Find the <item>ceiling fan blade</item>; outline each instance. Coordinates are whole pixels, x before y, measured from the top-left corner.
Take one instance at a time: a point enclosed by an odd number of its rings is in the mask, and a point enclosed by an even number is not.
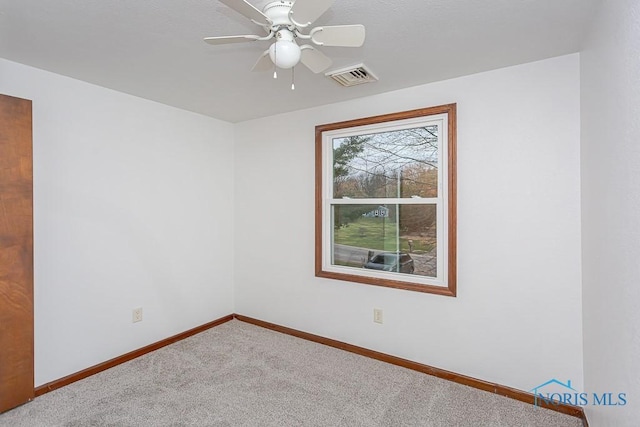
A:
[[[250,19],[255,21],[260,24],[268,24],[269,20],[266,15],[265,15],[259,10],[245,0],[220,0],[220,2],[224,4],[239,13]]]
[[[295,1],[289,13],[289,16],[292,21],[302,27],[307,26],[318,18],[331,7],[335,0],[295,0]]]
[[[254,41],[260,38],[260,36],[250,35],[241,35],[237,36],[230,36],[210,37],[204,38],[204,41],[210,44],[214,45],[218,45],[238,43],[245,42]]]
[[[324,54],[310,45],[304,45],[300,47],[301,51],[301,62],[310,69],[313,73],[319,73],[327,69],[332,64],[332,60]]]
[[[273,69],[274,65],[269,56],[269,51],[267,48],[262,54],[251,70],[255,72],[267,71]]]
[[[313,42],[321,46],[359,47],[363,45],[365,38],[365,26],[358,24],[354,25],[328,26],[321,27],[317,27],[311,30],[310,35]]]

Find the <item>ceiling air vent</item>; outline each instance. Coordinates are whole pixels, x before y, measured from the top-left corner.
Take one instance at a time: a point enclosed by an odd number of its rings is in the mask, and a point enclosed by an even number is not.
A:
[[[378,79],[375,75],[362,64],[359,64],[354,66],[332,71],[326,73],[325,76],[330,77],[343,86],[347,87],[377,81]]]

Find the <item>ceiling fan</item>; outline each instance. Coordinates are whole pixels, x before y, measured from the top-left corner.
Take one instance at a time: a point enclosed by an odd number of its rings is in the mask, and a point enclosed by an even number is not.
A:
[[[266,36],[250,35],[208,37],[204,39],[209,44],[218,45],[245,42],[276,40],[261,55],[251,71],[266,71],[274,68],[291,69],[300,62],[315,73],[320,73],[330,67],[332,60],[310,44],[297,45],[297,40],[308,41],[318,46],[358,47],[363,45],[365,38],[365,29],[363,25],[318,26],[305,33],[306,29],[329,8],[335,0],[281,0],[269,3],[261,11],[245,0],[220,0],[220,2],[248,18],[267,32]],[[274,69],[274,78],[278,76]]]

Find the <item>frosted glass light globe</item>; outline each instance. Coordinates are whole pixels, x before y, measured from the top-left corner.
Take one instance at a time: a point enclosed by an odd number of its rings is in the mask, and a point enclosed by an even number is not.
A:
[[[269,49],[269,55],[272,61],[278,68],[287,69],[294,67],[300,61],[301,55],[301,49],[295,42],[288,40],[279,40],[271,45]]]

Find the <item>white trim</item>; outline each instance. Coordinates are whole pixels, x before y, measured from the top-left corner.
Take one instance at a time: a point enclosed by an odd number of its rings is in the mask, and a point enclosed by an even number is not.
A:
[[[386,204],[388,205],[393,204],[429,204],[427,205],[442,203],[442,201],[438,198],[348,198],[334,199],[328,198],[331,202],[331,204],[338,205],[343,205],[356,204],[358,205],[375,204],[381,205]]]
[[[379,271],[367,269],[336,265],[332,265],[325,267],[323,263],[323,270],[329,272],[353,275],[391,280],[424,285],[429,285],[446,287],[443,281],[437,278],[425,276],[413,275],[400,273]]]

